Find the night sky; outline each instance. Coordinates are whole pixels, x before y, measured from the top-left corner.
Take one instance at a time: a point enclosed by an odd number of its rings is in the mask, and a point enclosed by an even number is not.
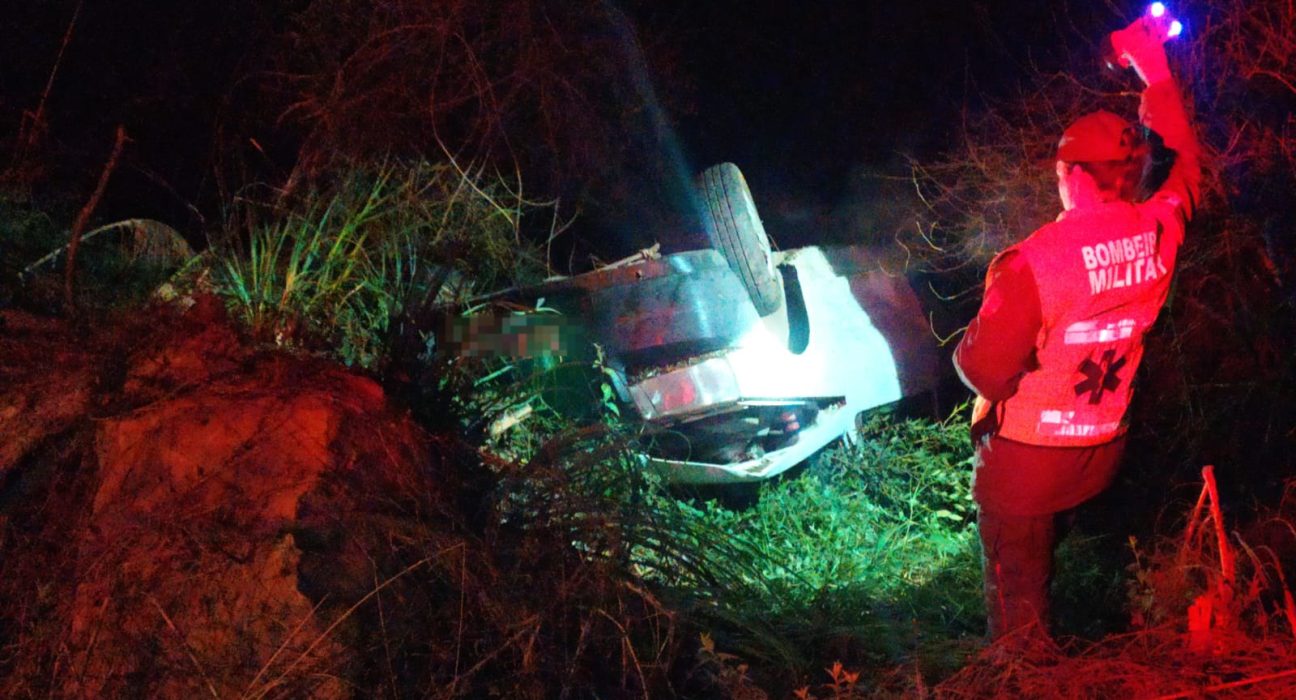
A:
[[[1025,61],[1048,49],[1035,27],[1050,23],[1049,3],[981,2],[837,2],[756,4],[729,1],[705,3],[696,13],[694,39],[687,45],[700,87],[696,112],[681,118],[681,133],[699,167],[725,160],[737,162],[745,171],[773,235],[784,244],[812,243],[823,237],[851,240],[833,215],[863,198],[863,205],[875,207],[909,186],[866,177],[871,174],[902,176],[908,172],[902,156],[927,157],[949,146],[956,136],[962,106],[1011,89]]]
[[[652,91],[661,119],[646,113],[639,125],[648,136],[634,140],[642,163],[678,162],[625,176],[635,196],[597,200],[585,209],[573,239],[601,254],[615,254],[662,240],[669,249],[690,246],[686,223],[662,214],[663,200],[679,198],[679,178],[716,162],[733,161],[744,169],[774,240],[783,246],[855,239],[861,216],[842,216],[846,208],[880,208],[903,186],[868,175],[903,176],[905,155],[928,157],[951,145],[963,106],[1011,92],[1028,63],[1055,69],[1052,36],[1115,23],[1108,7],[1061,14],[1062,3],[1025,3],[1002,0],[960,1],[761,3],[731,0],[642,2],[618,5],[645,48],[642,72],[626,57],[626,74],[607,78],[634,84],[637,72]],[[151,216],[173,222],[188,234],[218,223],[224,203],[214,171],[228,163],[219,138],[243,128],[265,149],[264,162],[253,162],[250,175],[268,182],[284,176],[292,161],[294,138],[270,118],[249,126],[245,96],[293,13],[310,3],[264,3],[245,0],[162,3],[126,0],[113,3],[85,3],[46,108],[54,157],[50,182],[76,197],[89,188],[109,147],[114,126],[122,122],[135,141],[104,202],[104,217]],[[0,46],[0,122],[10,134],[37,102],[77,2],[60,0],[8,8],[9,39]]]

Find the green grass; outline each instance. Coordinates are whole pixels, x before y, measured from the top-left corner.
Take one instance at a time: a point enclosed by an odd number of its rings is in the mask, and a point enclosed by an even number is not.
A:
[[[859,444],[837,447],[819,456],[817,466],[798,477],[775,480],[763,486],[756,505],[736,512],[713,502],[681,500],[640,470],[631,458],[625,461],[626,479],[639,484],[617,496],[632,503],[618,522],[629,547],[630,569],[656,586],[694,625],[715,635],[717,646],[777,676],[776,684],[810,677],[834,658],[879,666],[924,656],[924,661],[947,668],[958,664],[958,655],[937,659],[966,636],[979,636],[984,624],[973,504],[969,495],[970,445],[963,415],[941,422],[879,418],[868,425]],[[615,470],[617,465],[603,461],[604,470]]]
[[[719,653],[732,654],[761,672],[763,686],[788,689],[819,675],[824,664],[838,659],[859,668],[881,669],[913,661],[940,677],[961,665],[965,653],[978,645],[984,626],[975,507],[970,495],[971,447],[964,410],[943,421],[907,420],[881,415],[862,428],[860,441],[826,450],[802,473],[762,484],[757,502],[741,510],[688,498],[647,471],[633,449],[636,426],[611,418],[596,433],[562,428],[562,418],[522,427],[509,445],[528,444],[526,464],[504,483],[510,521],[570,527],[568,539],[589,555],[617,559],[630,576],[646,581],[691,628],[709,635]]]
[[[534,247],[522,241],[519,231],[521,214],[534,205],[512,198],[502,185],[483,183],[448,165],[423,163],[393,163],[371,170],[357,169],[287,205],[255,209],[235,217],[226,238],[237,243],[219,248],[216,285],[234,313],[258,339],[283,346],[328,350],[347,364],[373,368],[381,363],[391,321],[411,308],[430,303],[447,294],[448,283],[464,272],[473,276],[465,288],[486,290],[541,278],[544,268]]]

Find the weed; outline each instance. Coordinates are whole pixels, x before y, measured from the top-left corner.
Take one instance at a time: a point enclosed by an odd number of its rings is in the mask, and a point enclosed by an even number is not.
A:
[[[256,220],[266,212],[252,211],[236,225],[248,225],[245,251],[227,245],[220,253],[218,288],[232,310],[257,339],[283,346],[330,350],[349,365],[375,368],[382,358],[391,320],[411,307],[438,299],[461,270],[473,270],[472,283],[487,287],[538,278],[543,268],[536,253],[518,237],[519,213],[530,205],[519,200],[506,207],[503,187],[484,185],[451,165],[389,164],[374,171],[359,169],[281,210],[270,209],[268,223]],[[236,228],[227,238],[237,241],[244,237]]]
[[[830,680],[819,687],[829,695],[816,695],[808,685],[796,690],[794,696],[800,700],[815,700],[819,698],[831,698],[835,699],[856,697],[856,687],[861,673],[847,670],[840,662],[835,662],[831,667],[824,669]]]

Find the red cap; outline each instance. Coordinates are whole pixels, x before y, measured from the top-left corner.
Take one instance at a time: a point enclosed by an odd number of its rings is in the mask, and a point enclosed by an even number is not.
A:
[[[1070,163],[1081,162],[1124,161],[1133,155],[1137,146],[1137,140],[1133,127],[1121,117],[1108,111],[1098,111],[1080,117],[1065,130],[1058,144],[1057,160]]]

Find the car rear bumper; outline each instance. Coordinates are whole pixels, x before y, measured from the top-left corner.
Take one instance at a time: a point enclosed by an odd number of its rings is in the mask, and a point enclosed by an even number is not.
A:
[[[855,417],[841,403],[820,411],[815,422],[801,430],[794,441],[784,447],[751,459],[729,463],[666,459],[647,456],[647,467],[674,483],[695,484],[752,482],[761,481],[790,469],[810,457],[825,446],[850,431],[854,426]]]

